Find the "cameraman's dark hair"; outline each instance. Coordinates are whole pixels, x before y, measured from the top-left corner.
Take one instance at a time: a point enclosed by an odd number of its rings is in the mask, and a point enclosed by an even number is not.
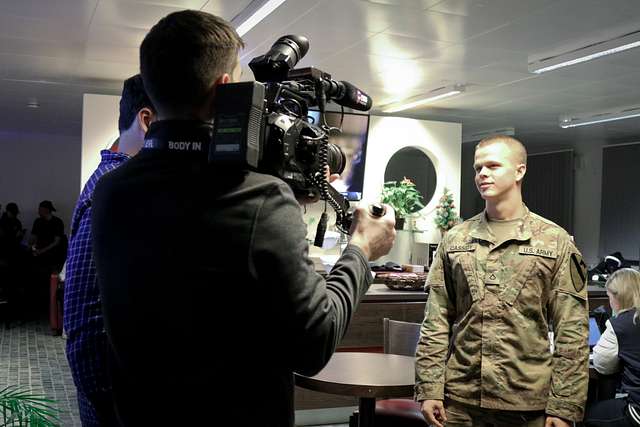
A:
[[[235,30],[229,23],[221,18],[201,11],[186,10],[169,14],[152,27],[141,44],[140,53],[141,74],[148,92],[155,105],[164,112],[193,111],[201,106],[212,83],[224,73],[231,72],[236,64],[238,51],[245,46]]]
[[[138,113],[141,109],[146,107],[155,112],[153,105],[146,92],[140,74],[137,74],[124,81],[123,89],[119,107],[120,111],[118,124],[120,133],[124,132],[131,127]]]

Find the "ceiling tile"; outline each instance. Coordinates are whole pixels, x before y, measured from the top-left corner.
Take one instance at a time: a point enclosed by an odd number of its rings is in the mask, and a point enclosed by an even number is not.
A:
[[[89,17],[84,21],[80,20],[71,25],[64,21],[48,20],[44,20],[20,17],[9,15],[0,15],[0,37],[19,38],[31,40],[58,41],[77,43],[83,42],[86,38],[87,32],[89,25]]]
[[[75,64],[75,60],[71,59],[61,59],[48,57],[5,54],[0,54],[0,62],[6,63],[6,73],[5,78],[15,80],[30,81],[28,80],[51,82],[65,82],[69,80],[69,76]]]
[[[148,31],[147,29],[127,27],[111,25],[92,24],[89,30],[87,41],[88,44],[109,44],[124,47],[133,47],[138,48]]]
[[[444,0],[361,0],[371,3],[387,5],[396,6],[403,7],[401,8],[419,9],[423,10],[433,6],[443,1]]]
[[[71,82],[82,85],[95,86],[112,85],[115,81],[115,86],[121,88],[123,81],[127,78],[139,73],[139,68],[138,64],[130,63],[121,63],[97,61],[83,60],[75,63],[73,70],[69,74]]]
[[[354,47],[355,48],[376,55],[400,59],[407,59],[428,58],[438,50],[450,45],[444,42],[428,41],[416,38],[382,33],[376,35],[367,39]]]
[[[251,2],[251,0],[209,0],[202,9],[204,11],[221,17],[229,21],[230,21],[238,14],[246,8]],[[289,5],[285,3],[280,7],[285,8]]]
[[[431,7],[429,10],[442,13],[453,14],[470,17],[478,17],[485,20],[508,21],[516,17],[522,16],[543,8],[557,0],[529,0],[525,1],[499,0],[444,0]]]
[[[528,73],[527,66],[527,55],[522,52],[513,51],[501,49],[473,47],[466,44],[456,44],[437,50],[424,59],[428,61],[464,67],[481,67],[490,65],[495,67],[519,72]],[[512,64],[522,63],[523,67],[504,67],[505,63]]]
[[[132,64],[138,67],[139,61],[139,48],[135,47],[124,47],[107,44],[90,43],[87,46],[83,59],[107,63]]]
[[[78,42],[51,40],[37,40],[5,37],[0,39],[0,53],[7,54],[12,54],[24,56],[68,57],[80,57],[84,54],[85,48],[84,43]]]
[[[165,16],[171,13],[185,9],[181,8],[136,2],[128,2],[121,0],[106,0],[99,3],[91,24],[102,25],[121,26],[142,29],[149,29]]]
[[[182,9],[200,9],[207,4],[207,0],[124,0],[131,3],[135,3],[148,6],[162,6],[175,8]],[[100,0],[101,2],[110,1],[115,1],[113,0]],[[217,1],[211,0],[215,3]],[[117,1],[123,1],[121,0],[114,0]]]
[[[626,27],[625,14],[615,7],[616,0],[607,3],[581,2],[577,0],[570,1],[557,1],[542,9],[530,14],[525,14],[516,19],[509,24],[498,29],[476,37],[469,41],[471,46],[489,47],[523,51],[533,55],[555,49],[560,45],[568,43],[575,43],[576,47],[583,46],[581,40],[587,39],[595,32],[603,28],[611,29],[620,26]],[[513,2],[519,4],[524,2]]]
[[[98,3],[98,0],[23,0],[17,1],[5,0],[0,2],[0,15],[5,16],[9,15],[19,17],[32,18],[54,22],[76,23],[89,21]]]

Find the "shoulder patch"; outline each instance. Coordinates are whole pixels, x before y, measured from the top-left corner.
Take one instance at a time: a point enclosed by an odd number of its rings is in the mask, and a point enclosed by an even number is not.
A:
[[[571,266],[570,266],[572,282],[574,287],[577,292],[581,292],[586,284],[587,276],[587,267],[579,253],[572,253],[571,256]]]

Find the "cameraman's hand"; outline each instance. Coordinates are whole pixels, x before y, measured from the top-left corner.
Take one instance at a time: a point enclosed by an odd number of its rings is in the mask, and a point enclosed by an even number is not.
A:
[[[369,207],[360,207],[355,210],[351,230],[352,237],[350,243],[360,247],[371,262],[385,255],[391,250],[395,237],[395,214],[393,208],[388,205],[384,205],[386,210],[385,216],[379,218],[374,216],[369,213]]]

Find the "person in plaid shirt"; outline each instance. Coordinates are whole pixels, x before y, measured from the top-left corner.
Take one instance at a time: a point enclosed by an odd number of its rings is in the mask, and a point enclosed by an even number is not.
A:
[[[120,106],[119,127],[120,135],[111,150],[101,150],[101,162],[86,184],[77,202],[72,219],[70,245],[67,259],[64,298],[64,328],[68,337],[66,349],[67,357],[76,386],[82,426],[109,426],[114,424],[116,419],[111,397],[106,364],[107,338],[104,327],[101,303],[92,248],[91,220],[92,198],[95,185],[102,176],[116,168],[138,152],[144,144],[144,136],[150,124],[155,118],[155,111],[144,89],[140,74],[127,79],[124,83]]]

